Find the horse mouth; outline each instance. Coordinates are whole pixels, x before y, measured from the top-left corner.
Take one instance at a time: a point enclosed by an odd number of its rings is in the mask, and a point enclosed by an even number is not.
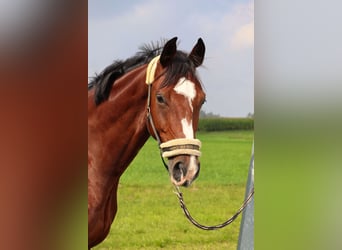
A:
[[[190,181],[185,181],[182,185],[182,186],[187,187],[188,187],[192,184],[191,183]]]
[[[172,183],[176,186],[178,186],[189,187],[194,180],[195,178],[191,180],[188,180],[184,178],[178,181],[172,178],[171,179]]]

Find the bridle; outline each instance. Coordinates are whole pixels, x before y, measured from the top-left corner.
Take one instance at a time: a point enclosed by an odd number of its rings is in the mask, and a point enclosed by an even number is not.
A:
[[[157,56],[151,60],[147,67],[146,76],[146,83],[148,86],[147,111],[147,120],[151,127],[153,131],[152,131],[158,143],[161,158],[164,165],[168,172],[168,167],[163,157],[167,158],[172,157],[179,155],[188,155],[201,156],[200,148],[201,144],[200,140],[196,139],[180,138],[170,140],[162,143],[159,135],[155,127],[153,119],[151,112],[151,93],[152,85],[155,80],[155,73],[160,56]],[[192,217],[186,206],[184,201],[183,196],[178,186],[174,185],[176,190],[175,192],[179,200],[180,205],[185,215],[192,224],[201,229],[206,230],[214,230],[222,228],[232,223],[238,216],[246,207],[251,200],[254,194],[254,184],[248,195],[243,203],[236,213],[230,218],[226,221],[220,224],[212,226],[206,226],[199,223]],[[161,75],[156,78],[157,80]],[[151,131],[148,132],[152,135]]]
[[[189,155],[200,156],[201,154],[200,150],[201,144],[200,140],[196,139],[182,138],[178,138],[166,141],[167,142],[162,142],[160,137],[156,129],[151,112],[151,93],[152,85],[155,80],[155,73],[160,56],[157,56],[151,60],[147,67],[146,76],[146,83],[148,86],[147,111],[147,119],[152,129],[153,135],[154,135],[158,143],[159,148],[162,161],[166,169],[168,170],[168,167],[164,160],[166,158],[173,157],[179,155]],[[157,80],[160,76],[156,77]],[[152,135],[151,131],[150,134]]]

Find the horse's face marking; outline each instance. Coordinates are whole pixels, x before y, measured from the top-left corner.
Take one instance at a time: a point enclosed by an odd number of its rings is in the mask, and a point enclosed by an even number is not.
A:
[[[193,128],[192,121],[191,119],[189,123],[186,118],[185,118],[181,120],[181,121],[183,132],[185,136],[185,138],[190,139],[194,139],[194,133]],[[199,170],[199,162],[197,157],[192,155],[191,154],[190,158],[187,172],[191,175],[196,176],[196,172],[197,174]],[[190,182],[189,185],[191,182],[190,180]]]
[[[165,87],[159,87],[163,84],[163,79],[159,79],[154,84],[152,96],[154,96],[151,107],[153,117],[156,117],[155,125],[163,142],[178,138],[187,138],[191,139],[195,138],[195,132],[197,128],[200,109],[205,98],[205,94],[200,84],[196,78],[191,78],[181,77],[174,85]]]
[[[174,88],[174,91],[179,94],[183,95],[188,100],[191,110],[192,111],[193,111],[193,107],[192,102],[193,100],[196,96],[196,91],[195,84],[191,81],[185,78],[185,77],[181,77]]]
[[[189,123],[186,118],[184,118],[181,120],[182,128],[183,132],[185,136],[185,138],[192,139],[194,138],[193,126],[192,125],[192,121],[191,119]]]

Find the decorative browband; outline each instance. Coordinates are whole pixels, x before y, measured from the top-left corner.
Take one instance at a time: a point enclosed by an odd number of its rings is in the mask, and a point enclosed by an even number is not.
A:
[[[158,61],[159,61],[160,55],[155,57],[149,62],[149,63],[147,67],[146,76],[146,84],[149,85],[153,83],[155,75],[155,73]]]
[[[190,139],[182,138],[180,139],[174,139],[161,144],[160,147],[162,151],[162,156],[166,158],[167,158],[179,155],[188,155],[201,156],[201,154],[200,150],[201,144],[200,140],[196,139]]]

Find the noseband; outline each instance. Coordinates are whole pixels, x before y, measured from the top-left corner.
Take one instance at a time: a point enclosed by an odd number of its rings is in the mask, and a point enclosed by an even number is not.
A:
[[[169,169],[164,161],[163,157],[168,158],[180,155],[189,155],[200,156],[201,154],[200,150],[201,144],[200,140],[196,139],[180,138],[170,140],[163,143],[160,138],[154,124],[151,112],[151,94],[152,84],[155,79],[155,73],[160,56],[157,56],[151,60],[147,67],[146,76],[146,83],[148,86],[147,110],[147,117],[159,146],[162,159],[165,167]]]
[[[162,156],[166,158],[183,154],[190,155],[201,156],[201,152],[199,150],[201,146],[201,142],[197,139],[189,139],[181,138],[179,139],[174,139],[161,144],[160,143],[160,147],[162,151]]]

